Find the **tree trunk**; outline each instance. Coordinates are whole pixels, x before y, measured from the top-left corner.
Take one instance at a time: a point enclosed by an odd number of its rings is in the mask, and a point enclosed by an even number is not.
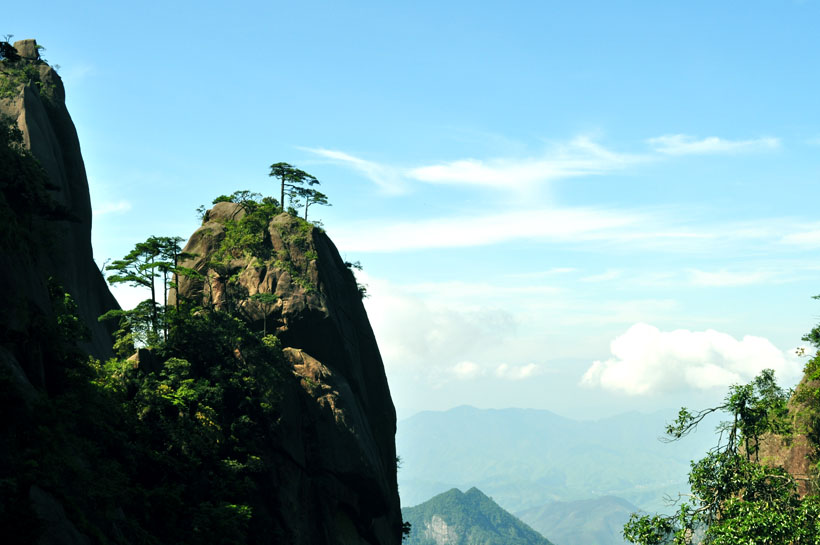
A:
[[[153,330],[154,334],[157,334],[158,324],[157,309],[156,311],[157,304],[155,291],[154,272],[154,268],[148,268],[148,278],[150,285],[151,289],[152,309],[152,322]],[[153,265],[153,257],[151,257],[148,263]]]
[[[174,273],[175,299],[175,306],[177,313],[179,310],[179,299],[180,297],[179,292],[178,267],[178,254],[174,250],[173,260],[174,258]]]

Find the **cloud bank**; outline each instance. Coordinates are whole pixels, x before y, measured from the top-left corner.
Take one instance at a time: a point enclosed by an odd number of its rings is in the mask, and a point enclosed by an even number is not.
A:
[[[724,388],[733,384],[747,382],[762,370],[768,368],[774,369],[780,383],[790,383],[800,376],[801,365],[796,358],[781,351],[765,338],[746,335],[740,341],[727,334],[710,329],[702,332],[682,330],[663,332],[649,324],[637,323],[611,342],[612,357],[603,361],[595,361],[581,378],[581,385],[589,387],[598,387],[631,395],[661,394],[688,389]]]

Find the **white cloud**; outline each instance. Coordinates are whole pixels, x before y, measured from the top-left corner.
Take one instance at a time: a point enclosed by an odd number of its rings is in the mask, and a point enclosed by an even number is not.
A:
[[[447,289],[435,290],[433,286],[428,286],[426,291],[416,291],[367,275],[366,271],[357,272],[360,281],[368,285],[369,296],[364,302],[388,372],[415,369],[422,365],[426,368],[450,369],[453,361],[465,362],[478,361],[490,351],[503,349],[507,340],[514,334],[517,326],[516,320],[510,312],[483,304],[464,305],[460,300],[444,299],[433,294],[445,293]],[[469,369],[470,365],[463,365],[459,368],[463,376]]]
[[[559,288],[547,285],[501,285],[479,282],[471,282],[452,281],[448,282],[439,282],[410,284],[403,286],[404,292],[423,295],[429,299],[438,301],[451,300],[487,300],[491,298],[503,298],[507,301],[510,296],[545,296],[554,295],[560,292]]]
[[[579,136],[566,143],[555,146],[540,156],[532,157],[503,157],[487,159],[465,158],[439,163],[405,168],[377,163],[338,150],[304,147],[300,149],[348,166],[358,171],[390,193],[405,193],[408,188],[408,179],[433,184],[444,184],[496,188],[505,191],[526,189],[541,183],[567,178],[602,174],[648,160],[646,156],[615,152],[606,148],[587,136]]]
[[[687,389],[708,389],[714,387],[726,387],[732,384],[746,382],[766,368],[773,368],[781,383],[790,384],[800,376],[801,364],[793,353],[784,353],[765,338],[746,335],[740,341],[727,334],[710,329],[702,332],[679,330],[664,332],[648,324],[637,323],[611,342],[612,357],[604,361],[595,361],[582,377],[581,384],[588,387],[599,387],[632,395],[664,393]]]
[[[712,272],[693,269],[689,271],[692,285],[703,286],[724,287],[752,285],[770,281],[775,277],[774,273],[767,271],[733,272],[722,270]]]
[[[587,276],[580,279],[581,282],[594,283],[604,282],[615,279],[621,277],[622,272],[618,270],[611,269],[599,274]]]
[[[577,271],[577,269],[572,267],[555,267],[547,270],[522,273],[512,273],[504,275],[509,278],[526,279],[535,279],[567,274]]]
[[[454,217],[382,224],[367,223],[349,224],[333,232],[338,245],[346,251],[383,252],[435,248],[481,246],[513,240],[544,240],[567,241],[590,240],[630,240],[663,237],[677,237],[688,236],[683,232],[651,230],[646,227],[651,217],[647,214],[614,211],[591,208],[557,208],[553,209],[526,210],[479,216]]]
[[[458,379],[465,380],[473,379],[485,373],[483,371],[476,363],[469,361],[461,361],[452,368],[453,373]]]
[[[496,367],[495,371],[495,375],[500,378],[508,380],[522,380],[541,374],[541,368],[537,365],[533,363],[517,366],[513,366],[503,363]]]
[[[699,140],[692,136],[680,134],[666,135],[648,139],[649,145],[656,151],[663,154],[672,155],[710,154],[729,153],[741,153],[777,149],[780,145],[780,139],[768,137],[746,140],[728,140],[717,137],[708,137]]]
[[[490,375],[490,370],[493,366],[484,365],[480,365],[472,361],[461,361],[448,369],[448,373],[436,375],[434,386],[439,387],[445,384],[450,379],[463,380],[461,381],[473,380]],[[492,376],[501,379],[509,381],[518,381],[527,379],[542,374],[542,370],[540,366],[533,363],[522,365],[512,365],[503,363],[496,366],[492,371]]]
[[[482,186],[505,190],[522,189],[544,182],[574,177],[603,174],[647,159],[640,156],[614,152],[605,148],[588,137],[578,137],[540,157],[528,158],[499,158],[484,160],[470,158],[412,168],[406,174],[411,178],[428,183]]]
[[[331,150],[323,148],[298,148],[326,158],[338,163],[345,164],[360,172],[376,184],[387,193],[392,194],[404,194],[407,190],[407,184],[403,179],[400,170],[393,167],[366,160],[338,150]]]
[[[528,157],[462,158],[447,161],[404,168],[367,160],[340,150],[306,147],[300,149],[350,167],[360,172],[388,193],[401,194],[408,192],[410,180],[439,185],[453,185],[492,188],[507,191],[524,191],[546,182],[577,177],[600,175],[656,159],[653,155],[617,152],[607,148],[588,136],[578,136],[568,141],[555,145],[541,154]],[[654,152],[664,155],[682,155],[753,152],[778,148],[781,140],[771,137],[743,140],[728,140],[713,136],[701,139],[682,134],[670,134],[647,139]]]
[[[758,218],[754,223],[747,221],[714,222],[704,218],[698,210],[662,207],[631,208],[577,207],[545,207],[492,213],[420,219],[415,222],[383,220],[350,222],[333,229],[334,239],[344,251],[393,252],[440,248],[475,247],[514,241],[532,241],[575,244],[587,242],[607,243],[609,247],[628,245],[635,249],[682,253],[689,252],[704,255],[719,252],[734,252],[753,243],[757,252],[766,245],[820,247],[820,224],[810,224],[782,218]],[[522,274],[536,277],[561,272],[570,272],[565,269]],[[697,279],[707,281],[706,276],[701,275]]]
[[[93,208],[93,216],[99,216],[107,214],[128,212],[131,208],[131,204],[123,200],[116,202],[107,202],[95,205]]]
[[[815,247],[820,246],[820,226],[816,225],[806,226],[800,230],[784,235],[781,240],[784,244],[811,247]]]

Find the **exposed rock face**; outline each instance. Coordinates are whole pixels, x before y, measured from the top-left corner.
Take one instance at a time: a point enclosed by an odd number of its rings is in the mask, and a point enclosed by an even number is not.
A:
[[[817,381],[809,381],[804,377],[788,404],[789,413],[792,421],[793,433],[788,436],[769,434],[761,438],[758,456],[761,462],[771,466],[782,467],[793,476],[797,483],[799,496],[803,497],[811,493],[817,493],[816,486],[818,475],[815,467],[819,459],[820,447],[817,443],[816,417],[806,403],[798,401],[800,392],[806,389],[817,389],[820,385]]]
[[[98,322],[98,316],[118,306],[93,260],[91,244],[91,211],[88,184],[75,128],[65,106],[62,81],[53,69],[40,60],[35,40],[25,40],[13,44],[22,58],[16,66],[33,66],[39,73],[40,88],[31,80],[22,86],[15,97],[0,99],[0,115],[10,117],[23,133],[24,144],[38,160],[48,175],[47,196],[70,214],[70,218],[56,219],[47,215],[30,217],[8,205],[22,197],[8,180],[2,180],[5,226],[18,223],[26,227],[25,240],[15,240],[5,232],[0,248],[0,284],[3,288],[2,307],[0,314],[0,374],[9,378],[12,388],[2,393],[17,395],[26,407],[31,407],[61,370],[50,353],[48,329],[55,320],[47,280],[53,277],[78,304],[80,318],[91,334],[90,341],[81,345],[83,351],[100,358],[112,356],[111,336],[107,326]],[[62,504],[49,492],[33,484],[28,491],[28,501],[42,524],[37,543],[83,545],[90,542],[68,518]],[[0,438],[0,460],[5,466],[17,440],[6,425]],[[0,62],[0,79],[10,77],[5,64]],[[24,418],[13,425],[24,431],[28,421]],[[3,537],[15,543],[15,527]],[[14,407],[17,417],[24,413],[19,405]]]
[[[39,387],[45,382],[48,370],[43,368],[42,358],[22,340],[32,324],[42,316],[50,313],[50,304],[45,280],[53,276],[77,302],[82,320],[91,331],[91,340],[82,348],[97,357],[106,358],[112,355],[110,331],[96,319],[106,311],[118,307],[93,259],[90,236],[92,219],[88,184],[76,130],[65,105],[65,94],[61,79],[49,65],[40,62],[35,40],[22,40],[14,44],[19,54],[37,67],[42,85],[41,90],[31,83],[24,86],[16,98],[0,100],[0,114],[14,118],[23,133],[24,142],[47,172],[51,186],[49,192],[52,198],[71,212],[73,221],[37,220],[31,227],[31,233],[36,239],[37,251],[32,255],[0,249],[0,280],[5,296],[4,312],[0,314],[0,329],[6,339],[19,339],[9,344],[12,354],[31,382]]]
[[[238,304],[260,329],[263,323],[280,338],[299,384],[286,394],[282,407],[282,427],[276,440],[283,455],[278,465],[278,480],[270,491],[278,497],[290,544],[399,544],[401,517],[397,486],[395,444],[396,418],[380,354],[353,275],[328,237],[321,230],[287,214],[279,214],[269,223],[266,240],[272,257],[261,262],[254,258],[234,258],[227,270],[208,273],[207,263],[225,236],[225,221],[244,217],[240,204],[219,203],[205,215],[207,220],[191,237],[183,252],[197,255],[184,265],[210,277],[208,282],[180,279],[180,296],[220,308]],[[254,304],[249,297],[259,293],[275,294],[279,299],[270,305]],[[228,278],[233,275],[237,280],[233,288]],[[230,292],[243,292],[242,301]]]
[[[444,519],[438,515],[433,515],[429,523],[425,522],[424,536],[433,540],[437,545],[458,544],[458,535],[455,530],[449,527]]]

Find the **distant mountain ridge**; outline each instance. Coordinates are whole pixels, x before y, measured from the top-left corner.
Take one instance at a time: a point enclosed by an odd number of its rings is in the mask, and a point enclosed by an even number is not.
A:
[[[623,526],[629,519],[631,513],[639,511],[637,507],[624,499],[613,496],[605,496],[600,498],[568,502],[552,502],[545,505],[516,513],[519,518],[544,535],[549,537],[560,545],[623,545],[627,543],[622,537]]]
[[[474,487],[463,493],[455,488],[441,494],[419,505],[402,509],[403,520],[411,523],[411,532],[404,545],[553,545],[550,541],[502,508],[478,489]]]
[[[575,421],[545,410],[523,409],[484,409],[462,406],[442,412],[426,411],[399,422],[396,440],[398,453],[404,462],[398,476],[402,505],[413,505],[454,487],[465,489],[475,486],[489,494],[504,508],[514,512],[541,506],[552,501],[574,501],[609,495],[621,497],[647,511],[664,510],[663,498],[665,494],[675,495],[686,490],[690,459],[699,459],[714,440],[710,433],[694,434],[672,445],[658,441],[667,422],[675,418],[672,411],[647,414],[628,413],[596,421]]]

